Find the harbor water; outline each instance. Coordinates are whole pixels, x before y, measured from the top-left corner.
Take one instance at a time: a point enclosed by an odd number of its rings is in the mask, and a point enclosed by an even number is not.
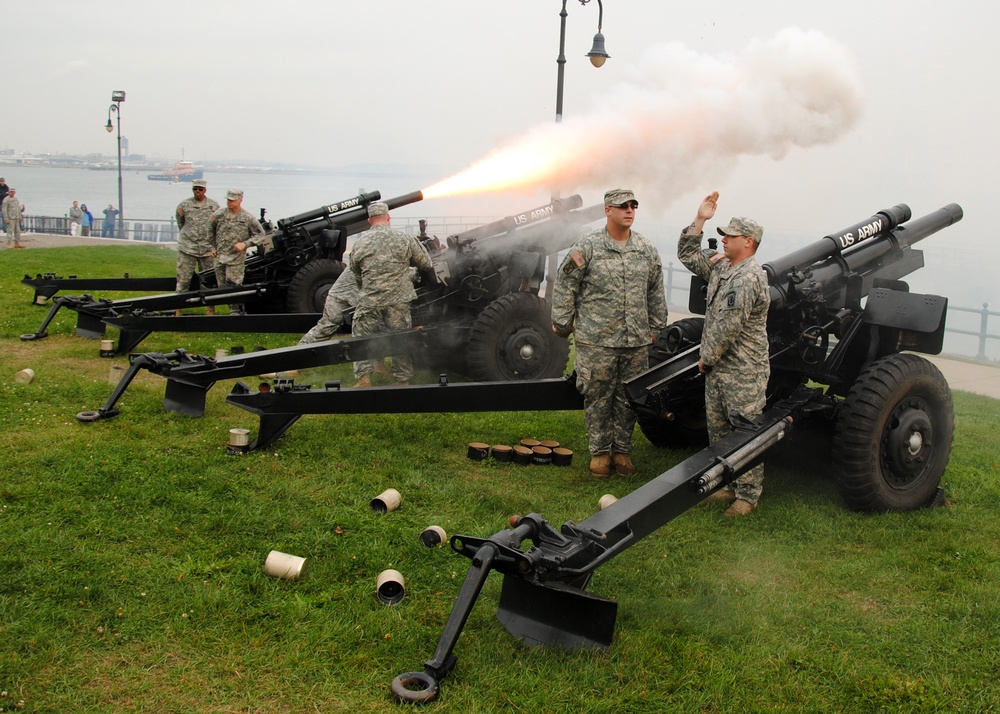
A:
[[[361,186],[356,178],[337,174],[271,172],[267,171],[230,173],[206,171],[204,177],[208,184],[208,195],[224,207],[227,188],[244,189],[243,207],[257,217],[262,207],[272,221],[356,196],[361,191],[380,191],[384,198],[402,195],[422,188],[414,178],[369,175]],[[30,215],[64,217],[75,200],[87,205],[97,219],[103,218],[102,211],[110,204],[119,205],[117,170],[102,170],[6,165],[0,171],[8,185],[17,189],[19,199]],[[150,181],[146,178],[150,171],[123,170],[122,178],[125,218],[129,221],[169,221],[178,203],[191,196],[191,184],[187,182]],[[422,217],[420,204],[398,209],[399,216]]]

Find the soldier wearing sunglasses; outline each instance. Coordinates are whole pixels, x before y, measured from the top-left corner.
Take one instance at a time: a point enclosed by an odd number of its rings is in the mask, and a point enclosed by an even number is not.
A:
[[[648,347],[668,322],[660,256],[652,243],[632,229],[638,204],[633,192],[627,189],[614,189],[605,193],[604,201],[607,225],[587,235],[571,247],[559,269],[553,293],[552,320],[554,331],[563,338],[575,333],[576,356],[575,361],[576,385],[583,397],[591,458],[590,471],[594,476],[607,477],[613,470],[622,475],[634,474],[636,469],[631,459],[632,439],[636,418],[626,399],[623,381],[644,371],[648,365]]]

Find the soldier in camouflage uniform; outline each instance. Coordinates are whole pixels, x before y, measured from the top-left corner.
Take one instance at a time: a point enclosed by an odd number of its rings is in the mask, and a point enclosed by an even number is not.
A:
[[[310,344],[331,339],[339,330],[343,323],[343,312],[357,306],[360,290],[357,276],[349,269],[345,269],[337,279],[329,291],[325,303],[323,315],[318,323],[300,339],[299,344]]]
[[[219,287],[229,287],[243,285],[246,251],[249,246],[261,244],[265,238],[263,229],[258,219],[242,209],[243,191],[239,189],[229,189],[227,193],[227,207],[218,211],[211,216],[209,223],[209,233],[213,248],[212,255],[216,260],[216,279]],[[243,306],[239,304],[232,304],[229,311],[234,314],[243,314]]]
[[[749,419],[760,415],[765,405],[765,393],[770,371],[766,323],[770,300],[767,276],[756,262],[755,255],[762,239],[762,228],[755,220],[739,217],[732,218],[727,226],[717,229],[721,236],[725,254],[705,255],[700,245],[704,224],[715,215],[719,194],[715,191],[703,200],[693,223],[682,231],[678,246],[678,258],[687,268],[708,282],[706,314],[700,352],[699,368],[705,375],[705,396],[709,438],[713,443],[733,430],[728,417],[732,412]],[[731,486],[714,493],[705,501],[722,501],[730,504],[726,516],[743,516],[755,510],[762,491],[763,465],[758,465],[738,478]]]
[[[181,202],[176,209],[176,219],[179,230],[176,292],[184,292],[190,289],[191,280],[196,270],[204,272],[212,269],[214,265],[212,254],[213,247],[209,227],[211,217],[220,208],[218,203],[207,196],[207,182],[201,178],[192,182],[193,196]],[[209,307],[208,314],[214,314],[214,307]]]
[[[553,330],[563,338],[575,331],[577,388],[584,397],[585,420],[588,428],[591,474],[607,477],[613,467],[618,474],[627,475],[636,471],[630,456],[636,415],[629,407],[622,382],[648,368],[648,347],[668,322],[660,257],[652,243],[631,228],[638,204],[631,190],[617,189],[606,192],[604,200],[607,225],[581,239],[571,247],[559,270],[553,294],[552,316]]]
[[[22,206],[16,197],[16,189],[10,188],[8,193],[0,205],[0,210],[6,223],[7,243],[7,248],[26,248],[21,241]]]
[[[357,336],[371,335],[384,330],[401,330],[411,328],[410,303],[417,297],[410,275],[410,265],[424,269],[432,268],[430,257],[415,237],[391,228],[388,207],[384,202],[373,202],[367,209],[371,229],[363,234],[355,244],[350,256],[350,269],[359,280],[360,294],[352,325],[352,335]],[[397,384],[406,386],[413,375],[412,358],[408,355],[394,356],[392,361],[393,373]],[[359,361],[353,365],[358,387],[370,387],[375,364],[371,361]]]

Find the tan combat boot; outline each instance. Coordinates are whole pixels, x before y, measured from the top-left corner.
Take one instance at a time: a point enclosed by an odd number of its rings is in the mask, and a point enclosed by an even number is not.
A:
[[[395,382],[395,386],[400,387],[407,386],[411,385],[410,384],[409,380],[399,380]]]
[[[392,373],[386,366],[384,359],[375,359],[374,362],[374,374],[388,377],[393,375]]]
[[[598,454],[592,456],[590,463],[590,471],[592,475],[603,477],[609,476],[611,472],[612,460],[610,454]]]
[[[737,499],[735,493],[728,488],[723,488],[713,493],[709,496],[701,501],[699,505],[707,505],[720,502],[729,505],[733,504]]]
[[[728,517],[741,517],[751,513],[757,509],[757,504],[740,499],[736,499],[733,503],[725,512],[724,515]]]
[[[216,315],[216,311],[214,306],[208,306],[207,311],[207,315],[212,316]]]
[[[638,471],[632,462],[629,454],[615,452],[612,457],[613,462],[616,472],[620,475],[632,475]]]
[[[370,375],[364,375],[358,379],[354,386],[357,388],[368,388],[372,386],[371,379]]]

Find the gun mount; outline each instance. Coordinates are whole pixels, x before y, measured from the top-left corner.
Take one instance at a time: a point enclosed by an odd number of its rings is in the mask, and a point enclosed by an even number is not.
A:
[[[264,244],[246,260],[243,285],[229,288],[215,288],[214,271],[197,274],[198,288],[191,291],[117,300],[100,299],[90,295],[57,297],[38,330],[21,336],[22,341],[40,339],[48,335],[48,326],[62,307],[78,312],[77,335],[90,338],[102,338],[105,332],[105,319],[127,315],[140,318],[187,308],[223,304],[241,304],[251,314],[304,313],[321,313],[330,287],[343,269],[343,259],[348,237],[367,229],[367,204],[381,199],[381,193],[374,191],[278,221],[278,229],[267,233]],[[26,276],[22,283],[35,287],[35,303],[40,296],[50,297],[67,283],[48,273],[49,279]],[[127,353],[155,328],[149,325],[132,326],[133,332],[115,348],[118,354]],[[138,289],[137,277],[97,281],[75,281],[79,284],[122,290]],[[423,200],[422,192],[417,191],[385,200],[391,210]],[[233,331],[262,332],[252,319],[225,327]],[[220,323],[187,323],[188,331],[217,331]],[[156,280],[167,280],[172,288],[175,279],[151,279],[148,285],[161,285]]]
[[[420,368],[450,371],[482,381],[541,379],[562,376],[568,359],[568,343],[552,333],[548,303],[537,293],[544,278],[545,257],[573,244],[584,225],[604,215],[601,205],[581,209],[582,199],[576,195],[447,238],[447,247],[432,253],[432,267],[418,276],[417,298],[411,305],[415,329],[392,334],[308,344],[215,359],[181,351],[132,355],[131,365],[102,408],[78,413],[80,421],[93,421],[118,415],[116,404],[139,369],[146,369],[167,378],[165,408],[193,416],[204,413],[206,392],[219,380],[386,357],[403,351],[411,353]],[[156,321],[179,329],[193,321],[207,321],[228,330],[240,316],[167,317],[126,315],[103,320],[122,329],[122,342],[134,334],[141,339]],[[253,316],[255,326],[275,318],[274,331],[306,332],[320,316],[294,313],[280,316]]]

